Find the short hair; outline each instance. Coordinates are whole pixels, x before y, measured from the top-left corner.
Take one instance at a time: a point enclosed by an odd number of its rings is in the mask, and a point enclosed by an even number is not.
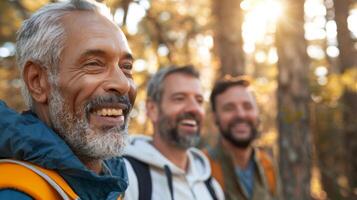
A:
[[[26,104],[29,108],[33,107],[32,99],[27,87],[23,79],[23,72],[26,62],[30,60],[48,69],[48,78],[51,83],[57,83],[58,66],[66,38],[66,34],[61,19],[67,14],[76,11],[91,11],[100,14],[113,21],[113,18],[108,7],[93,0],[72,0],[68,2],[61,2],[48,4],[37,11],[28,19],[24,21],[21,27],[17,33],[16,52],[17,64],[21,74],[22,80],[22,93]]]
[[[163,89],[164,89],[163,83],[166,77],[172,74],[184,74],[199,79],[199,75],[198,71],[196,71],[192,65],[181,66],[183,67],[176,66],[172,66],[161,68],[158,72],[153,75],[148,84],[147,91],[147,95],[148,99],[157,103],[160,103],[162,98]]]
[[[215,112],[216,110],[216,97],[221,94],[225,92],[228,89],[235,86],[240,86],[246,88],[247,88],[250,86],[251,80],[250,82],[250,77],[244,75],[240,76],[233,77],[229,75],[227,75],[223,77],[223,78],[216,81],[213,87],[213,89],[210,96],[210,100],[212,111]]]

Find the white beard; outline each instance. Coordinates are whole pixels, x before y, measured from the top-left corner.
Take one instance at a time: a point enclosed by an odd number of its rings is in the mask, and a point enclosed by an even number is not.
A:
[[[86,110],[84,105],[77,113],[73,113],[66,107],[66,103],[59,90],[56,85],[52,85],[52,91],[49,100],[49,112],[50,118],[53,128],[66,142],[75,154],[82,160],[91,160],[106,159],[122,155],[125,144],[126,146],[128,135],[128,119],[124,126],[113,127],[109,129],[103,130],[100,129],[94,130],[90,127],[89,123],[86,117]]]

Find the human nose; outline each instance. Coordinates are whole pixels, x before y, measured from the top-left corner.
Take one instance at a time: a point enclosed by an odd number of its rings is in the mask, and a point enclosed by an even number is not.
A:
[[[190,99],[188,103],[185,107],[186,112],[194,113],[199,115],[201,118],[204,114],[204,109],[202,104],[198,102],[195,98],[191,98],[193,99]]]
[[[122,95],[127,94],[130,90],[131,86],[130,81],[119,67],[114,67],[108,72],[108,76],[104,86],[104,90],[108,92],[116,92]]]
[[[247,114],[246,110],[241,106],[237,106],[235,110],[235,115],[240,118],[245,118],[245,117]]]

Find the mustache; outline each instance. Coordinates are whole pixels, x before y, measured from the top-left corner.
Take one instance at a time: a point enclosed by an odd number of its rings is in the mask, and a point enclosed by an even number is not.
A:
[[[118,107],[118,105],[122,108],[125,115],[127,115],[130,111],[132,109],[132,105],[130,102],[129,97],[125,95],[109,94],[110,95],[97,96],[87,101],[87,102],[85,105],[85,112],[88,113],[94,110],[95,109],[103,107]]]
[[[252,121],[251,120],[247,120],[239,117],[236,117],[234,118],[229,122],[228,127],[231,128],[235,125],[241,123],[245,123],[249,125],[250,127],[254,128],[254,125]]]

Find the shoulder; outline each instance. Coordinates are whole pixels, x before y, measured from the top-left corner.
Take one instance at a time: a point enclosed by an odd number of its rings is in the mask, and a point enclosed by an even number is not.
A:
[[[192,164],[206,168],[208,167],[210,170],[210,162],[208,157],[209,157],[205,152],[196,148],[190,148],[188,151],[188,155],[191,162],[192,160]]]
[[[279,172],[277,163],[276,163],[271,155],[267,152],[261,149],[255,149],[255,160],[261,173],[265,175],[264,177],[271,194],[280,196],[281,190],[281,186]]]
[[[220,168],[221,162],[223,156],[222,155],[221,149],[220,151],[216,144],[215,146],[206,146],[206,147],[202,149],[202,151],[207,159],[208,159],[211,169],[213,173],[219,168]]]
[[[211,179],[211,184],[215,192],[218,199],[218,200],[222,200],[226,199],[224,197],[224,193],[221,186],[218,182],[213,176]]]
[[[218,160],[220,156],[221,157],[222,157],[223,151],[224,150],[222,146],[220,141],[215,144],[213,145],[206,145],[203,149],[202,147],[202,152],[211,160]]]
[[[259,148],[255,148],[254,151],[255,161],[260,164],[265,166],[266,167],[274,167],[275,169],[275,164],[276,164],[273,159],[273,156],[269,153],[263,149]]]
[[[124,150],[124,155],[132,156],[133,157],[140,158],[148,152],[151,152],[153,147],[152,146],[150,143],[151,143],[152,139],[151,137],[143,135],[131,135],[130,134],[128,142],[129,141]]]
[[[16,190],[10,189],[1,189],[0,192],[0,199],[8,199],[25,200],[33,200],[33,198],[22,192]]]
[[[134,199],[138,199],[138,179],[132,165],[131,164],[127,158],[124,158],[124,160],[126,168],[128,178],[129,182],[129,184],[127,190],[125,191],[125,195],[124,199],[127,200]]]
[[[137,142],[142,142],[149,143],[153,141],[151,140],[153,140],[151,136],[144,135],[140,134],[136,134],[134,135],[130,135],[129,138],[129,145],[133,145]]]

